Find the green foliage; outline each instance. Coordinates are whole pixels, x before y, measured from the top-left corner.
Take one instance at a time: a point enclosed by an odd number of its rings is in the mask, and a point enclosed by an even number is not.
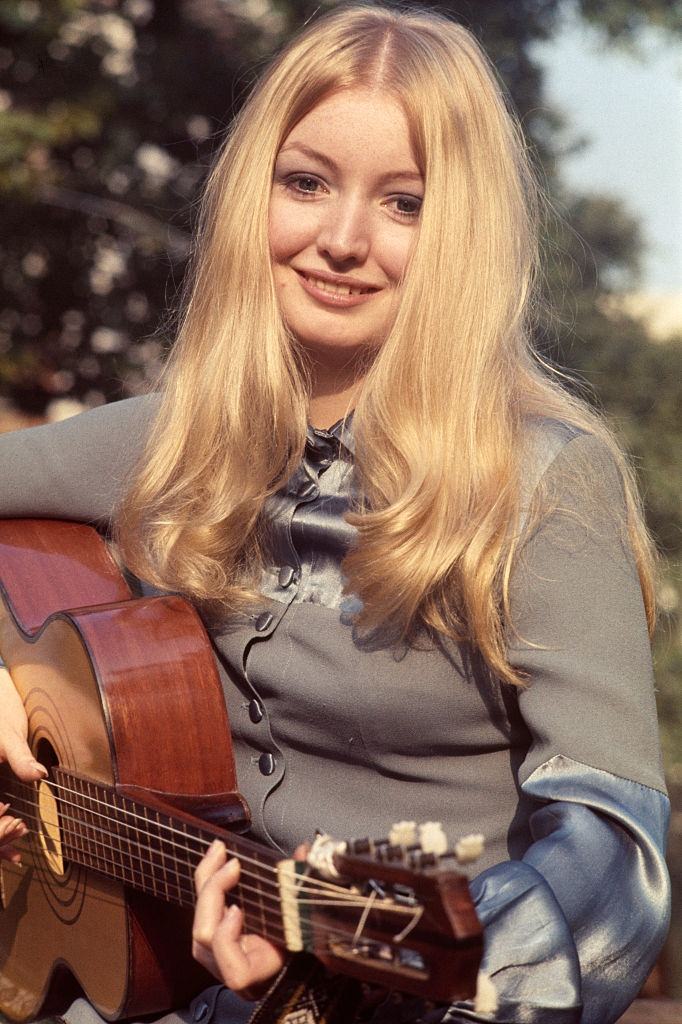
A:
[[[197,193],[223,130],[266,58],[291,33],[337,0],[125,0],[7,0],[0,8],[0,243],[3,269],[0,284],[0,383],[18,407],[39,414],[53,398],[74,397],[91,404],[137,391],[156,369],[166,341],[154,334],[184,272]],[[682,557],[679,382],[682,377],[682,340],[653,343],[644,324],[618,311],[618,293],[637,285],[643,245],[639,225],[611,196],[567,195],[561,180],[564,120],[544,99],[542,71],[533,57],[533,43],[559,31],[562,14],[575,9],[603,33],[605,45],[622,45],[636,51],[642,29],[649,27],[682,35],[682,10],[677,0],[492,0],[482,5],[469,0],[435,1],[427,6],[449,12],[479,36],[515,102],[558,214],[547,222],[545,293],[556,312],[553,321],[538,328],[538,345],[549,358],[579,375],[575,386],[608,412],[636,461],[653,531],[667,558],[668,641],[659,640],[659,681],[669,760],[682,762],[682,727],[676,704],[681,678],[678,617],[679,582],[672,568]]]

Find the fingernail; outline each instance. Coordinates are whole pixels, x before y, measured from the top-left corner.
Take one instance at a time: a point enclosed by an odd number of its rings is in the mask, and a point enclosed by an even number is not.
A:
[[[232,857],[226,863],[225,867],[232,870],[239,865],[239,861],[237,857]]]
[[[48,776],[48,771],[46,767],[40,763],[35,760],[31,762],[31,767],[40,771],[44,776]]]
[[[209,852],[215,852],[220,849],[224,849],[224,843],[218,839],[214,839],[211,844],[209,848]]]
[[[233,919],[237,917],[239,913],[239,907],[235,904],[231,904],[227,910],[227,914],[228,918]]]

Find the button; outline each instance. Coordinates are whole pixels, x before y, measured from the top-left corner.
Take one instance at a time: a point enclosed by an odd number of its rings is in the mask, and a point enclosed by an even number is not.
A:
[[[267,630],[274,618],[273,614],[269,612],[263,612],[255,619],[255,629],[260,632]]]
[[[279,585],[283,588],[289,587],[296,577],[296,571],[292,566],[286,565],[280,568],[278,579]]]
[[[257,699],[252,699],[249,703],[248,708],[249,716],[252,723],[257,724],[262,720],[264,712],[261,704]]]
[[[205,1018],[209,1011],[209,1004],[204,1001],[200,1001],[195,1007],[193,1013],[193,1018],[195,1022],[199,1022]]]
[[[259,769],[263,775],[269,776],[275,771],[275,757],[270,753],[265,752],[260,755],[258,762]]]
[[[298,496],[302,498],[306,498],[318,495],[318,489],[316,485],[313,481],[308,481],[300,488],[298,492]]]

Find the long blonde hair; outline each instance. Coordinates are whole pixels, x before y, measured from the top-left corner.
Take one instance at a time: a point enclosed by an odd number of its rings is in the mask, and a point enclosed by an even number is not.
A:
[[[523,442],[530,418],[549,416],[598,436],[612,453],[624,486],[629,537],[637,562],[651,628],[653,623],[652,545],[645,528],[631,469],[605,424],[585,403],[570,395],[531,349],[530,336],[539,305],[539,236],[544,200],[519,124],[490,63],[471,33],[444,15],[410,6],[361,3],[337,7],[308,24],[272,61],[229,128],[203,189],[195,243],[177,319],[177,338],[159,381],[160,403],[142,459],[116,517],[114,535],[123,560],[136,575],[201,602],[216,602],[225,611],[243,611],[257,604],[260,573],[269,550],[263,504],[292,475],[303,453],[310,385],[305,360],[280,315],[270,264],[267,230],[269,198],[276,154],[294,125],[322,99],[339,90],[364,86],[388,93],[403,105],[425,187],[420,223],[393,324],[368,371],[353,417],[357,503],[346,519],[357,528],[357,542],[342,564],[348,591],[362,599],[358,627],[396,623],[403,638],[423,626],[477,648],[495,675],[515,685],[524,682],[507,659],[510,571],[529,524],[521,528]]]

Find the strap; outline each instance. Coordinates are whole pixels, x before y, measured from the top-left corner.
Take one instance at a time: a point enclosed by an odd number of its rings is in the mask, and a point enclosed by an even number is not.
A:
[[[291,956],[251,1018],[248,1024],[352,1024],[356,1019],[356,1014],[363,1000],[363,985],[354,979],[330,974],[315,956],[301,951]]]
[[[330,973],[316,957],[302,951],[291,956],[247,1024],[376,1024],[436,1024],[441,1021],[446,1008],[415,997],[404,997],[397,993],[341,975]]]

